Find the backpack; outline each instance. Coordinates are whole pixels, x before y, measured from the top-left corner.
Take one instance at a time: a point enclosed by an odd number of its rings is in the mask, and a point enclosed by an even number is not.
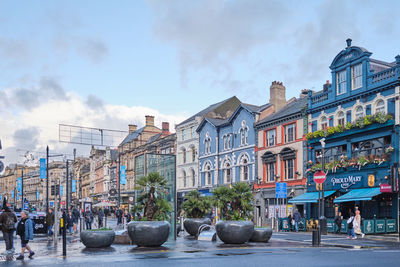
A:
[[[351,229],[353,228],[353,225],[354,217],[349,224],[348,222],[348,228]]]
[[[5,225],[5,229],[8,231],[14,230],[15,229],[15,225],[14,216],[11,215],[13,214],[7,214],[6,219]]]

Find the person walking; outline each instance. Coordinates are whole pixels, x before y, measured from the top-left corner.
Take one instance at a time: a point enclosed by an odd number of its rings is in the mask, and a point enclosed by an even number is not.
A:
[[[86,230],[92,229],[91,227],[93,220],[93,214],[89,209],[89,207],[87,207],[85,213],[84,212],[84,217],[86,225]]]
[[[99,229],[103,227],[103,223],[104,213],[102,209],[100,208],[97,215],[98,215],[98,227]]]
[[[361,227],[361,217],[360,212],[358,208],[359,207],[356,207],[355,214],[355,219],[356,223],[354,227],[354,230],[355,234],[361,235],[361,238],[364,238],[365,234],[363,232],[362,234]]]
[[[80,213],[79,211],[75,206],[72,211],[73,219],[73,229],[74,233],[77,233],[77,230],[80,217]]]
[[[2,225],[2,232],[6,247],[6,253],[13,253],[14,251],[13,240],[13,236],[15,229],[15,223],[17,222],[17,218],[15,214],[7,207],[6,202],[6,198],[4,198],[3,202],[3,206],[2,213],[0,216],[0,222]]]
[[[340,233],[343,217],[340,211],[339,211],[336,216],[335,215],[334,221],[337,227],[336,233],[338,234]]]
[[[74,220],[74,216],[70,210],[67,215],[66,220],[67,228],[70,234],[71,234],[75,233],[73,232]]]
[[[21,219],[18,224],[17,227],[17,233],[21,238],[21,251],[20,255],[15,259],[19,260],[23,260],[24,256],[25,250],[29,250],[29,257],[31,260],[34,254],[35,254],[33,250],[29,247],[28,242],[33,239],[33,223],[31,219],[29,218],[28,213],[27,211],[22,211],[21,214]]]
[[[127,225],[131,220],[131,214],[126,210],[124,215],[126,222]]]
[[[351,211],[350,214],[350,216],[348,220],[347,219],[348,230],[348,234],[347,239],[353,238],[351,239],[357,239],[357,238],[354,232],[354,227],[356,223],[354,215]]]
[[[53,229],[55,218],[54,214],[51,208],[49,208],[48,213],[47,213],[45,218],[45,222],[47,226],[48,240],[50,240],[52,238],[53,234]]]
[[[293,217],[291,213],[289,213],[288,219],[289,227],[289,231],[292,231],[294,226],[294,221]]]
[[[293,218],[295,222],[295,231],[298,232],[298,225],[301,220],[301,216],[298,210],[299,209],[295,209],[295,211],[293,215]]]
[[[115,214],[117,218],[117,225],[118,225],[122,224],[122,218],[123,214],[122,210],[118,207],[118,208],[115,213]]]

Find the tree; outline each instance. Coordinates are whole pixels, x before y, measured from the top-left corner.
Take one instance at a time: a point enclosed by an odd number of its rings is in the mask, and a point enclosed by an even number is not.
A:
[[[166,220],[169,218],[169,214],[172,210],[172,208],[168,202],[161,196],[168,194],[167,190],[167,180],[161,176],[156,172],[152,172],[146,176],[139,178],[136,182],[136,190],[142,191],[142,194],[138,198],[138,203],[135,209],[143,211],[143,218],[149,221],[158,220]]]
[[[185,198],[185,202],[182,204],[182,208],[185,212],[186,216],[189,218],[204,218],[211,210],[212,206],[212,202],[211,198],[206,196],[204,197],[201,196],[201,193],[196,190],[193,190],[187,194]]]

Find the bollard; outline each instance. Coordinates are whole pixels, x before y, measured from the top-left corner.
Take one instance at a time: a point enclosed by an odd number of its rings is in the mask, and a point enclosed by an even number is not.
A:
[[[320,238],[319,231],[317,230],[312,230],[312,246],[319,246],[320,244]]]
[[[63,257],[66,257],[66,222],[67,224],[66,219],[66,213],[64,210],[61,220],[61,225],[60,223],[62,230],[63,246]]]

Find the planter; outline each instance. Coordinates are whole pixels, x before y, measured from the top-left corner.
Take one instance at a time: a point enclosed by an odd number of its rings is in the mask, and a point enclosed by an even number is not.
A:
[[[198,230],[200,226],[204,224],[211,225],[211,220],[208,218],[186,218],[184,222],[184,228],[190,235],[195,236],[198,234]]]
[[[114,242],[115,236],[115,232],[112,230],[85,230],[80,233],[80,239],[83,244],[88,248],[97,248],[108,247]]]
[[[218,236],[224,243],[231,244],[242,244],[246,242],[251,238],[254,231],[254,223],[250,221],[219,221],[216,225],[216,231]]]
[[[170,230],[170,226],[169,222],[165,221],[133,221],[128,224],[128,232],[129,236],[132,241],[132,243],[138,246],[147,247],[156,247],[160,246],[167,241],[169,234]]]
[[[270,228],[255,228],[252,236],[250,239],[251,242],[268,242],[270,239],[272,235],[272,229]]]

